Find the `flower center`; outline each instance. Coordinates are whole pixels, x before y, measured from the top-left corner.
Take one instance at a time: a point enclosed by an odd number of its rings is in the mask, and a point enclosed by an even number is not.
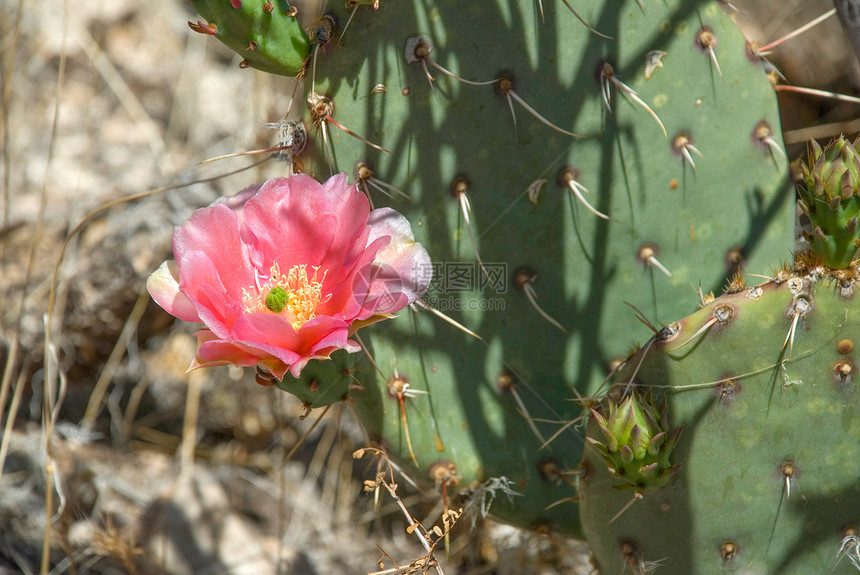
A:
[[[269,270],[269,278],[261,284],[249,289],[243,289],[245,313],[274,313],[286,317],[296,330],[315,317],[317,307],[324,301],[322,297],[322,282],[328,272],[323,273],[321,278],[317,279],[319,267],[313,267],[313,274],[309,277],[304,264],[295,265],[285,274],[281,273],[278,263],[274,263]]]

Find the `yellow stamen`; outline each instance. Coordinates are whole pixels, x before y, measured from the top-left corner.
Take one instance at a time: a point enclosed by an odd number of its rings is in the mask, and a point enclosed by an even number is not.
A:
[[[322,282],[325,278],[327,271],[322,274],[322,278],[317,279],[319,266],[313,266],[313,275],[309,278],[306,270],[307,266],[303,264],[294,265],[286,275],[282,274],[277,262],[271,266],[269,279],[261,286],[243,289],[243,302],[245,309],[245,313],[276,313],[287,318],[295,329],[299,330],[302,326],[316,316],[317,307],[329,298],[330,294],[323,299],[322,292]],[[266,298],[274,287],[284,288],[288,295],[286,304],[281,311],[276,312],[266,307]]]

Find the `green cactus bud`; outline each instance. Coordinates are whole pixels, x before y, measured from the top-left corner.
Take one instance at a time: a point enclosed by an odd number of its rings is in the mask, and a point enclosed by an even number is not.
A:
[[[669,456],[681,432],[681,426],[669,432],[665,409],[660,412],[650,396],[642,396],[633,391],[617,403],[610,399],[605,406],[591,410],[593,421],[607,442],[601,443],[590,434],[585,439],[600,451],[612,474],[625,482],[615,487],[622,489],[634,488],[641,493],[645,488],[661,488],[678,469],[680,465],[670,465]],[[600,411],[609,412],[606,418]]]
[[[799,190],[801,208],[812,222],[812,233],[807,235],[813,250],[824,258],[825,265],[834,269],[845,269],[850,265],[860,244],[860,232],[857,225],[857,217],[860,212],[860,156],[855,146],[844,137],[840,137],[823,149],[815,142],[810,143],[806,162],[800,166]]]

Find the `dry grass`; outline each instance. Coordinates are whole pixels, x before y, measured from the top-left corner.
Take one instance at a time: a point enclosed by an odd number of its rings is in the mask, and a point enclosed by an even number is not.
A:
[[[384,549],[386,569],[425,556],[427,551],[408,533],[399,500],[426,527],[438,522],[442,511],[435,495],[419,493],[399,477],[398,500],[379,485],[380,497],[362,493],[363,481],[376,478],[376,465],[350,457],[362,439],[347,409],[333,408],[288,463],[284,458],[310,429],[315,415],[300,421],[301,405],[272,389],[256,386],[251,374],[229,368],[184,374],[195,345],[190,326],[176,325],[147,298],[145,276],[168,256],[171,230],[196,208],[255,181],[285,173],[285,166],[270,162],[233,176],[218,176],[251,164],[244,158],[197,166],[206,157],[269,146],[274,138],[261,124],[280,119],[290,107],[290,81],[237,68],[237,56],[187,29],[191,9],[181,0],[27,0],[0,0],[0,40],[3,219],[0,225],[0,323],[2,327],[0,398],[0,572],[147,573],[362,573],[375,570]],[[437,553],[446,573],[584,573],[581,545],[482,522],[474,534],[459,523],[452,529],[450,557]],[[794,83],[847,90],[854,86],[856,65],[830,22],[782,47],[778,65]],[[827,9],[827,1],[785,4],[781,2],[734,2],[748,14],[747,33],[769,40]],[[784,122],[793,141],[807,138],[814,123],[834,124],[826,130],[851,129],[854,107],[795,103],[796,97],[783,95]],[[127,203],[127,196],[182,184],[174,189]]]

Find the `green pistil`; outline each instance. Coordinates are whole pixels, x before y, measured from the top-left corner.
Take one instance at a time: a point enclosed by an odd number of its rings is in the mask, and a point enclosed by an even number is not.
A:
[[[265,298],[265,305],[267,309],[275,313],[279,313],[284,310],[290,298],[289,294],[285,288],[278,286],[274,286]]]

